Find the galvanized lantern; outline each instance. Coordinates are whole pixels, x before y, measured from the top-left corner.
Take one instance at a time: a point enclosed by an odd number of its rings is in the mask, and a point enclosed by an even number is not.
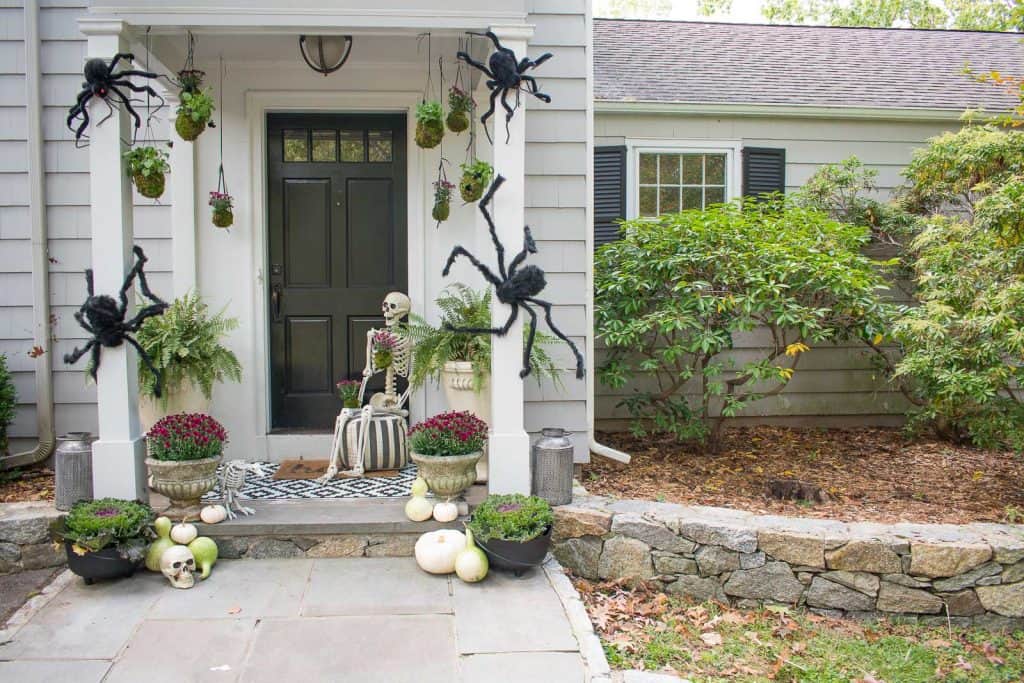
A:
[[[572,499],[574,464],[573,460],[574,448],[568,432],[560,428],[543,428],[541,437],[534,443],[532,450],[532,486],[533,494],[546,500],[553,505],[562,505],[570,503]]]
[[[67,511],[78,500],[91,500],[93,496],[92,463],[92,444],[95,439],[89,432],[71,432],[58,438],[58,444],[54,457],[55,481],[55,506],[58,510]]]

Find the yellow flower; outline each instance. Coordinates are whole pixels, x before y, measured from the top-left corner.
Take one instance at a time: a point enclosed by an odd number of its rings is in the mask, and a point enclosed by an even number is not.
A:
[[[797,342],[787,346],[785,351],[785,355],[793,357],[803,352],[809,351],[810,347],[801,342]]]

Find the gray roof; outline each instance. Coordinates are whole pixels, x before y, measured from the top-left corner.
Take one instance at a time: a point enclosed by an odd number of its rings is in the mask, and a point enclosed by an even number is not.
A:
[[[698,104],[762,104],[914,109],[950,109],[983,108],[989,111],[1008,111],[1017,101],[1001,87],[976,82],[963,73],[965,62],[978,71],[1021,75],[1024,70],[1024,46],[1019,33],[819,27],[664,21],[594,19],[595,98],[599,101],[627,101]]]

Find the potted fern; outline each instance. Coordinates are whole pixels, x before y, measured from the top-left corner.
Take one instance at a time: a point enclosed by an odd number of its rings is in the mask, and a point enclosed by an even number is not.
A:
[[[416,115],[417,124],[415,134],[415,141],[419,147],[427,149],[436,147],[442,140],[444,133],[444,117],[441,102],[433,101],[424,101],[417,106]]]
[[[471,163],[461,164],[463,174],[459,186],[461,196],[464,202],[471,203],[479,200],[482,196],[485,188],[490,182],[493,175],[493,167],[485,161],[474,159]]]
[[[127,164],[127,172],[141,195],[148,198],[155,199],[161,197],[165,189],[165,174],[170,171],[167,152],[151,146],[140,146],[132,149],[124,154]]]
[[[177,413],[202,413],[209,409],[214,384],[228,380],[241,381],[241,366],[235,354],[220,343],[224,336],[238,326],[238,319],[226,317],[223,311],[210,316],[207,306],[196,293],[189,293],[171,303],[163,315],[147,319],[136,336],[140,344],[152,358],[155,367],[163,373],[164,385],[162,398],[154,397],[155,377],[140,361],[139,369],[140,416],[144,429],[148,429],[164,416]]]
[[[444,290],[435,301],[441,313],[441,325],[436,327],[412,313],[408,330],[413,343],[413,372],[409,382],[415,387],[421,387],[429,380],[441,383],[450,411],[469,411],[489,424],[491,417],[489,382],[491,361],[491,336],[487,334],[467,334],[455,332],[446,328],[487,328],[491,326],[491,290],[477,292],[463,284],[455,283]],[[532,373],[539,383],[545,376],[560,385],[560,372],[543,346],[553,342],[554,338],[539,331],[530,358]],[[478,481],[483,482],[487,480],[488,463],[486,453],[477,464]]]

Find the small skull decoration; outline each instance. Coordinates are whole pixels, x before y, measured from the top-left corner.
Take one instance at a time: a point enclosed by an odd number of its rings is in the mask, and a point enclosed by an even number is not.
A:
[[[390,292],[385,298],[382,305],[382,311],[386,326],[389,328],[393,327],[400,322],[402,318],[409,314],[411,307],[411,301],[409,297],[403,293],[399,292]]]
[[[194,574],[196,567],[195,557],[188,547],[181,545],[176,545],[169,548],[162,554],[160,562],[161,572],[170,582],[173,587],[181,589],[188,589],[193,587],[195,582]]]

